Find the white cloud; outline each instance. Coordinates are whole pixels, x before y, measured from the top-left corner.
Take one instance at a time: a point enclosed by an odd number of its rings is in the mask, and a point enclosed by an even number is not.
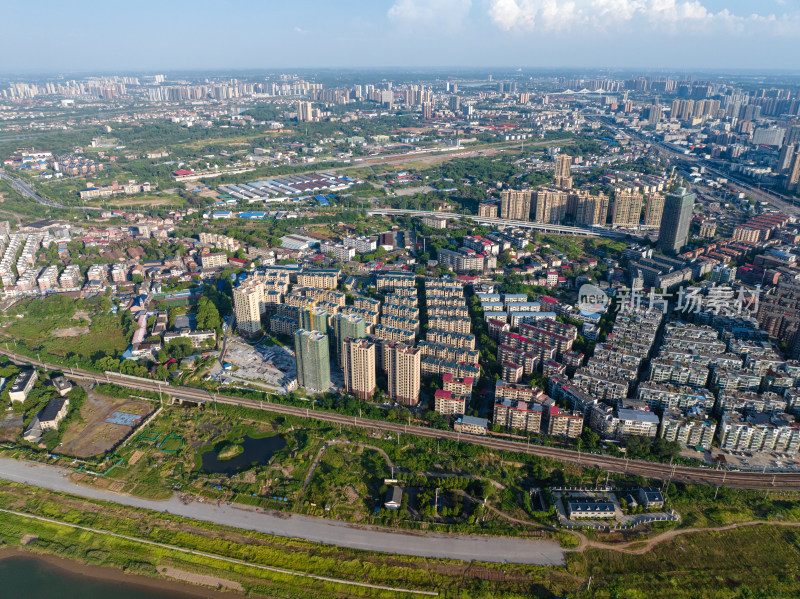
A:
[[[713,13],[699,0],[489,0],[488,15],[496,26],[505,31],[513,30],[554,32],[580,29],[593,30],[608,30],[625,25],[627,31],[645,27],[670,33],[719,29],[730,32],[742,31],[747,27],[769,27],[772,32],[796,35],[786,23],[798,24],[798,15],[783,15],[779,18],[774,15],[753,14],[745,16],[735,14],[726,9]]]
[[[490,5],[488,13],[491,18],[497,26],[504,30],[509,30],[514,28],[527,29],[533,29],[535,25],[535,15],[534,11],[525,11],[517,4],[516,0],[493,0]]]
[[[304,29],[299,26],[294,26],[294,29],[295,33],[302,35],[306,35],[307,34],[307,30]]]
[[[387,14],[390,20],[402,26],[414,28],[441,28],[451,30],[459,29],[469,13],[472,4],[471,0],[395,0],[394,4],[390,7]]]

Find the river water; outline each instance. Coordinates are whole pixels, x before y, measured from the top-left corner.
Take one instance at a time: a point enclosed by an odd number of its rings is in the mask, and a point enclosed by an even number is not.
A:
[[[211,593],[206,594],[200,589],[193,593],[187,590],[186,593],[158,588],[125,580],[125,575],[119,572],[117,581],[113,570],[100,577],[85,573],[77,573],[70,568],[73,562],[64,561],[62,566],[31,556],[15,555],[0,559],[0,599],[110,599],[186,599],[211,596]],[[79,571],[84,570],[80,564],[74,563],[74,568]]]

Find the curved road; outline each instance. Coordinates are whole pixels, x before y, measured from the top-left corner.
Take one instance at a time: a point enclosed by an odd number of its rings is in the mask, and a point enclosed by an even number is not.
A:
[[[47,200],[42,197],[34,190],[32,186],[20,178],[9,175],[0,168],[0,179],[4,179],[8,181],[12,187],[14,189],[25,197],[32,199],[43,205],[56,208],[65,208],[62,204],[53,201]]]
[[[0,458],[0,479],[22,483],[92,499],[108,501],[132,507],[164,512],[184,517],[283,537],[298,538],[314,542],[363,550],[414,556],[472,561],[504,562],[537,565],[565,565],[564,552],[557,542],[520,539],[516,538],[394,532],[384,528],[359,526],[337,521],[292,514],[263,512],[247,506],[200,503],[196,502],[184,504],[174,496],[166,501],[157,501],[119,494],[78,484],[67,478],[71,471],[54,466]]]
[[[54,208],[65,208],[81,210],[103,210],[99,207],[75,206],[65,206],[57,202],[45,198],[38,194],[33,186],[22,179],[8,174],[0,167],[0,179],[4,179],[8,181],[12,188],[22,195],[37,202],[42,205]]]
[[[712,533],[723,532],[744,527],[757,526],[769,526],[800,527],[800,522],[772,521],[759,520],[755,521],[735,523],[717,527],[705,528],[687,528],[670,530],[645,540],[638,540],[619,543],[606,543],[590,540],[582,533],[575,531],[568,531],[579,538],[580,543],[577,548],[565,550],[570,553],[578,553],[590,548],[614,551],[635,555],[641,555],[649,552],[657,545],[682,535],[696,533]]]
[[[197,403],[218,403],[256,409],[299,417],[314,418],[321,421],[397,434],[410,434],[432,438],[466,442],[499,450],[536,455],[562,462],[614,472],[635,474],[653,479],[668,480],[754,489],[800,490],[800,472],[776,472],[732,471],[707,467],[690,467],[584,453],[569,450],[446,431],[421,426],[401,424],[343,415],[335,413],[222,395],[191,387],[166,385],[157,381],[109,372],[102,374],[52,365],[0,348],[0,353],[19,363],[33,365],[49,370],[59,370],[73,378],[96,382],[108,382],[134,389],[166,394],[174,398]]]

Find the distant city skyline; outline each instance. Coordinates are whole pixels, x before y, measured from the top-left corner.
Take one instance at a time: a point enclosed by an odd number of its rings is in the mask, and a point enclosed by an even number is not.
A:
[[[745,0],[354,0],[345,4],[315,1],[249,3],[236,0],[223,4],[204,1],[142,2],[110,5],[87,0],[64,3],[42,0],[33,11],[18,2],[4,8],[0,31],[0,51],[5,58],[0,68],[3,73],[78,71],[188,70],[392,67],[605,67],[695,69],[797,69],[796,50],[800,35],[800,0],[765,0],[756,4]]]

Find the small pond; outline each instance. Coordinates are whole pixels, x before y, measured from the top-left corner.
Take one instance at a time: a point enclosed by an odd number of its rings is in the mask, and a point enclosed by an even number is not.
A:
[[[215,474],[224,474],[231,475],[246,469],[255,464],[266,464],[275,453],[286,446],[286,440],[278,434],[269,437],[255,438],[244,436],[241,444],[243,451],[230,459],[218,459],[218,453],[213,449],[202,454],[202,467],[204,471]]]

